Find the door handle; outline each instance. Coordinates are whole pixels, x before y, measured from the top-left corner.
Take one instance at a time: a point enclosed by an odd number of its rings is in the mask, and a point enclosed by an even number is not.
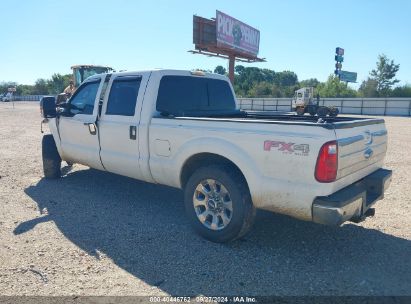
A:
[[[84,125],[88,126],[90,134],[92,135],[96,135],[97,129],[95,124],[93,123],[84,123]]]
[[[137,134],[136,126],[130,126],[129,132],[129,136],[131,140],[136,140]]]

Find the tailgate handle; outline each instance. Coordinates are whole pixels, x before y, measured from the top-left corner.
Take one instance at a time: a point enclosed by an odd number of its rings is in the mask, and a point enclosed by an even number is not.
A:
[[[365,150],[364,155],[365,158],[368,159],[373,155],[373,150],[370,148],[369,148]]]

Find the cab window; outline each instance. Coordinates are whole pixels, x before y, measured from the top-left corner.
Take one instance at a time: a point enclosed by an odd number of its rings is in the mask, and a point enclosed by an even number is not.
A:
[[[164,112],[175,115],[181,115],[211,111],[234,111],[236,108],[235,100],[230,86],[228,82],[224,80],[189,76],[180,76],[168,75],[161,78],[156,107],[157,111]]]
[[[78,89],[70,100],[70,112],[75,115],[78,114],[92,115],[93,113],[95,101],[98,89],[100,84],[100,80],[98,81],[85,83]]]

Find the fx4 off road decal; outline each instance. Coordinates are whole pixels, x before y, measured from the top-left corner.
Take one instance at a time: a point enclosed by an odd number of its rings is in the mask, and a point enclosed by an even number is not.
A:
[[[278,141],[270,141],[268,140],[264,142],[264,149],[265,151],[269,151],[273,150],[282,152],[284,154],[293,154],[303,156],[307,156],[309,153],[309,145],[307,144],[302,144],[290,143]]]

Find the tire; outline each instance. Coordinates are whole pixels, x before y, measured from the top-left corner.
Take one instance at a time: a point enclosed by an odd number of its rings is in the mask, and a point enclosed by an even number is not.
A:
[[[256,212],[252,202],[248,187],[243,177],[230,166],[215,165],[205,167],[201,167],[194,172],[188,180],[184,190],[184,197],[186,213],[191,225],[198,234],[210,241],[219,243],[228,242],[240,238],[246,234],[252,226]],[[204,193],[210,193],[205,196]],[[223,216],[225,220],[224,224]]]
[[[330,111],[330,116],[332,117],[336,117],[339,113],[339,109],[337,108],[332,108]]]
[[[307,111],[311,116],[315,116],[316,114],[316,106],[310,105],[308,106],[307,107]]]
[[[54,139],[52,135],[44,135],[42,141],[42,150],[43,170],[45,178],[51,179],[55,179],[61,177],[61,163],[62,161],[58,152]]]
[[[303,116],[305,112],[305,108],[303,107],[297,107],[296,110],[297,115],[299,116]]]
[[[326,117],[328,115],[329,111],[327,107],[322,106],[318,108],[317,111],[317,115],[320,117]]]

